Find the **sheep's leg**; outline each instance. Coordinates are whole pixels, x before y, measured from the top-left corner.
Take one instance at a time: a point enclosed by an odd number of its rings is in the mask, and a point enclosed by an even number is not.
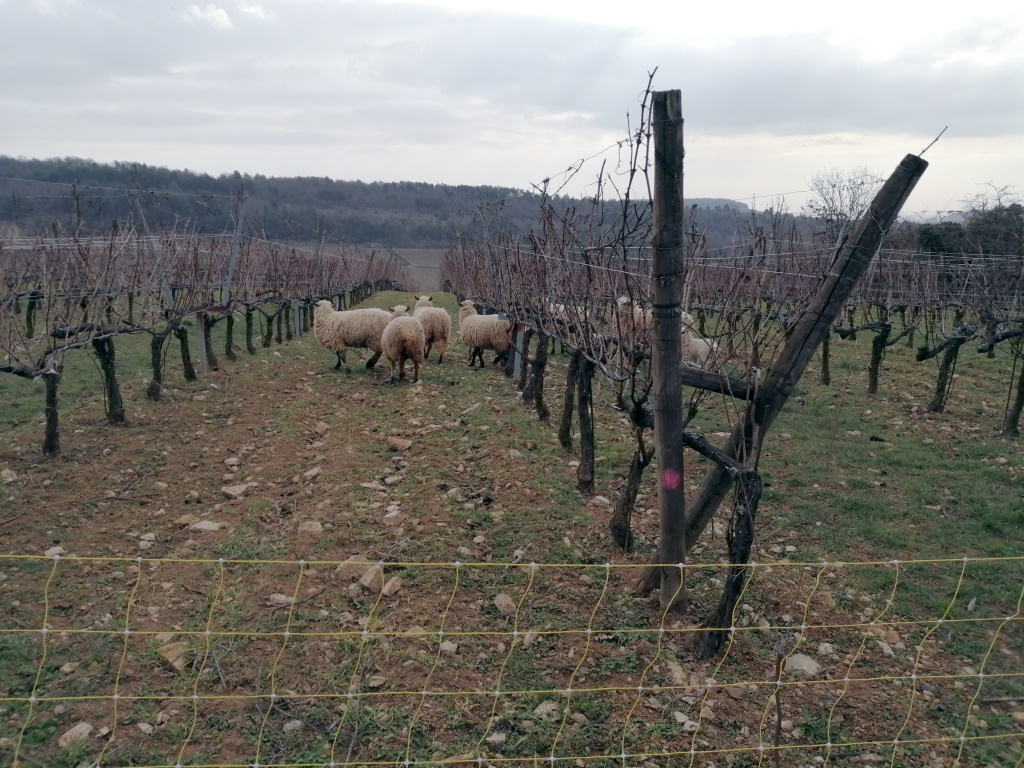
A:
[[[413,360],[414,368],[414,376],[413,383],[419,383],[419,362],[415,359]]]
[[[446,342],[442,340],[438,342],[438,362],[440,365],[443,361],[443,358],[446,351]]]
[[[400,380],[405,378],[405,372],[404,365],[405,367],[406,358],[403,356],[398,363],[399,371],[399,376]]]
[[[351,371],[347,363],[347,348],[346,348],[337,353],[339,357],[341,363],[344,367],[345,373],[350,373]]]
[[[425,360],[429,359],[429,355],[432,347],[432,342],[428,341],[425,348],[424,357]]]
[[[381,356],[382,352],[380,351],[376,351],[371,358],[367,360],[365,366],[367,370],[372,369],[376,364]]]
[[[341,353],[336,352],[337,359],[337,363],[334,367],[335,370],[340,370],[342,367],[342,357]]]

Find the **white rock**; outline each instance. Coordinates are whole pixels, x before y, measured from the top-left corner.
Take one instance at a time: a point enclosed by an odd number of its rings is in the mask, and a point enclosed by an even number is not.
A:
[[[318,466],[304,472],[303,477],[308,481],[312,481],[322,473],[322,467]]]
[[[303,723],[301,720],[293,719],[285,723],[282,729],[285,733],[286,732],[300,731],[303,727]]]
[[[62,748],[68,747],[72,745],[87,739],[93,730],[93,726],[89,722],[81,721],[63,734],[58,740],[58,746]]]
[[[786,659],[785,663],[784,670],[803,677],[812,678],[818,675],[821,670],[821,665],[811,657],[804,654],[794,654]]]
[[[504,733],[493,733],[484,740],[492,747],[498,747],[504,744],[507,739],[507,735]]]
[[[514,600],[508,595],[504,593],[499,593],[494,599],[494,604],[503,615],[510,616],[516,614],[517,606]]]
[[[225,486],[220,489],[223,495],[228,499],[235,500],[243,498],[246,492],[249,488],[249,484],[239,484],[241,485]]]
[[[458,645],[451,641],[443,641],[440,646],[441,651],[448,653],[454,653],[458,650]]]
[[[43,553],[45,557],[52,558],[61,555],[65,552],[64,548],[60,546],[55,546],[48,549]]]
[[[359,581],[363,588],[372,593],[380,593],[384,587],[383,572],[379,565],[374,565],[367,569],[363,574]]]
[[[373,563],[361,555],[356,554],[351,556],[344,562],[338,565],[335,571],[337,577],[343,579],[356,579],[362,576],[373,564]]]
[[[236,467],[240,465],[240,459],[236,457],[230,457],[224,460],[224,464],[229,467]]]
[[[303,533],[315,536],[323,535],[323,526],[321,522],[313,520],[314,521],[305,521],[299,524],[297,529],[299,533]]]
[[[218,531],[229,526],[227,523],[217,522],[210,520],[201,520],[189,526],[190,530],[199,531]]]
[[[389,436],[387,439],[387,443],[390,448],[396,451],[405,451],[412,447],[413,441],[394,436]]]
[[[267,603],[275,607],[286,607],[292,605],[295,599],[291,596],[280,593],[272,593],[267,599]]]
[[[403,583],[400,577],[393,577],[386,582],[381,590],[382,594],[386,597],[389,597],[397,593],[401,588]]]
[[[8,484],[17,481],[17,474],[11,470],[5,467],[0,473],[0,479],[2,479],[5,484]]]

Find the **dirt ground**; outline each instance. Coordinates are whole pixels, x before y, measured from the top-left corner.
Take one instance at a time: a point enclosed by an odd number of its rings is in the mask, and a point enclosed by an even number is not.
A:
[[[632,439],[605,386],[599,393],[598,495],[585,499],[575,491],[575,463],[496,369],[470,370],[461,344],[425,366],[421,383],[388,383],[385,363],[368,372],[353,350],[350,375],[333,369],[333,357],[309,336],[222,365],[191,384],[174,377],[161,402],[144,400],[144,340],[127,341],[119,353],[130,424],[108,427],[96,392],[65,403],[60,457],[40,462],[37,417],[6,429],[0,449],[0,548],[0,763],[25,765],[270,766],[469,762],[669,766],[839,765],[952,766],[1019,765],[1024,756],[1022,678],[1021,563],[992,564],[991,578],[1009,597],[974,622],[956,591],[944,612],[902,613],[892,598],[899,589],[926,588],[932,572],[923,564],[873,564],[875,590],[849,565],[828,565],[803,535],[766,520],[754,569],[723,658],[703,662],[693,654],[693,632],[721,594],[724,522],[709,529],[688,573],[690,612],[667,617],[632,589],[657,535],[656,499],[648,477],[636,518],[637,551],[616,551],[607,532],[609,505],[622,483]],[[546,398],[557,419],[566,358],[554,356]],[[973,643],[952,644],[953,633],[971,629]],[[4,390],[10,396],[42,398],[37,390]],[[698,482],[703,466],[695,461],[688,485]],[[386,306],[398,297],[383,294],[369,303]]]

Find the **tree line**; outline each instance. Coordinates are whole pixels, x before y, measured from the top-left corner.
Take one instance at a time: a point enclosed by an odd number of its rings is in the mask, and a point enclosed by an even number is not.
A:
[[[542,200],[542,193],[497,186],[442,185],[417,182],[371,182],[335,180],[325,177],[272,177],[235,172],[218,176],[127,162],[103,163],[72,157],[39,160],[0,156],[0,223],[27,235],[50,229],[56,220],[84,221],[99,232],[108,230],[112,222],[130,220],[132,212],[125,189],[147,193],[160,225],[168,229],[187,221],[191,230],[220,233],[230,201],[240,189],[246,196],[249,227],[262,232],[269,239],[303,243],[325,237],[336,242],[390,248],[445,248],[454,234],[474,233],[481,225],[477,211],[483,203],[499,211],[505,225],[525,235],[535,227]],[[687,200],[691,224],[706,232],[711,243],[726,245],[743,236],[743,217],[750,212],[745,204],[725,199],[706,198]],[[585,206],[589,201],[555,197],[564,207]]]

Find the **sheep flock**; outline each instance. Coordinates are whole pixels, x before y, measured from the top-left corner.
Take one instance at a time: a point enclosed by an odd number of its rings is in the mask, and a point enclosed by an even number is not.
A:
[[[337,354],[337,367],[350,373],[345,354],[349,348],[365,348],[372,353],[365,365],[367,369],[372,369],[382,355],[389,361],[391,368],[390,381],[405,379],[405,362],[413,362],[413,383],[420,381],[420,367],[427,361],[432,350],[436,350],[437,364],[442,364],[451,338],[453,321],[447,310],[433,306],[432,296],[417,296],[411,315],[406,305],[395,305],[390,311],[370,308],[337,311],[329,301],[321,300],[315,305],[313,332],[318,343]],[[484,350],[495,351],[495,364],[505,361],[513,345],[513,323],[502,314],[479,314],[473,300],[464,300],[459,306],[459,332],[461,340],[470,351],[469,366],[484,365]],[[606,325],[616,331],[620,339],[638,347],[647,345],[653,328],[652,310],[626,297],[620,297],[614,304]],[[694,318],[684,310],[681,320],[682,359],[684,363],[706,368],[720,361],[719,348],[715,342],[705,338],[697,331]],[[587,316],[588,310],[551,303],[547,313],[555,324],[572,328],[571,317]]]

